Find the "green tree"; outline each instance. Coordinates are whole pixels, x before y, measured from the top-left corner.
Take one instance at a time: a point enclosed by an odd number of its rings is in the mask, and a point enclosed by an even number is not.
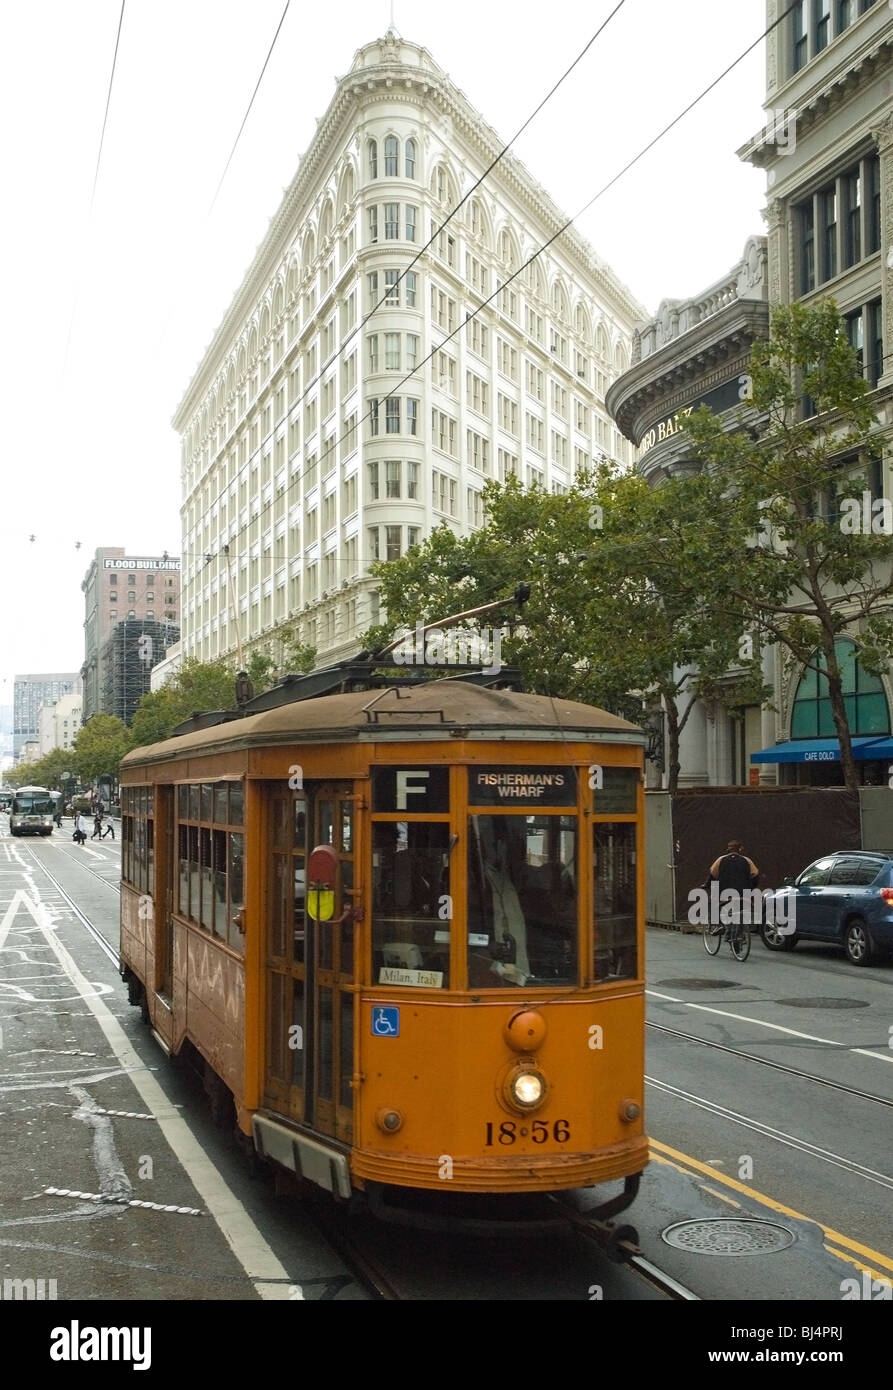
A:
[[[131,747],[144,746],[167,739],[175,726],[190,717],[194,712],[235,708],[235,673],[226,661],[201,662],[194,658],[186,658],[170,681],[156,691],[147,693],[140,702],[132,720],[129,734]]]
[[[105,774],[117,778],[120,761],[129,748],[128,729],[120,719],[104,713],[97,713],[92,716],[80,730],[74,742],[74,767],[81,781],[85,783],[92,783]]]
[[[836,641],[848,633],[862,647],[861,659],[867,670],[879,675],[893,658],[893,549],[888,500],[873,509],[865,469],[882,452],[868,387],[833,300],[809,307],[797,303],[773,310],[769,338],[753,346],[751,405],[763,423],[757,430],[726,433],[720,420],[704,408],[687,417],[687,429],[698,457],[711,473],[725,480],[728,495],[712,526],[719,532],[728,517],[735,516],[734,543],[740,547],[742,518],[751,531],[746,565],[728,553],[720,562],[729,602],[746,607],[761,638],[784,647],[799,665],[818,672],[827,685],[846,786],[856,792],[858,781]],[[803,396],[811,399],[811,413],[802,410]]]
[[[719,604],[715,557],[707,541],[707,522],[717,508],[722,488],[709,476],[678,479],[656,489],[637,476],[608,463],[590,475],[581,475],[566,494],[557,496],[537,488],[523,489],[515,479],[485,488],[486,526],[462,540],[445,527],[399,560],[374,567],[388,621],[366,635],[369,646],[376,650],[397,627],[439,619],[510,594],[523,579],[531,585],[531,598],[503,644],[504,660],[517,662],[528,690],[593,703],[638,720],[645,701],[660,700],[667,715],[670,786],[677,785],[679,737],[698,696],[737,705],[762,694],[758,658],[743,642],[743,605]],[[725,553],[729,532],[712,539]]]

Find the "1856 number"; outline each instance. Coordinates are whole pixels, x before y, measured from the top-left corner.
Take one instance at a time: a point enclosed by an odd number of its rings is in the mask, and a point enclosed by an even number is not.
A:
[[[570,1140],[569,1122],[561,1118],[551,1123],[534,1120],[528,1129],[533,1142],[539,1144],[545,1143],[550,1138],[555,1142],[562,1144]],[[485,1146],[489,1147],[498,1144],[505,1146],[512,1146],[519,1137],[527,1137],[527,1126],[519,1127],[515,1121],[502,1121],[496,1129],[493,1122],[487,1122]]]

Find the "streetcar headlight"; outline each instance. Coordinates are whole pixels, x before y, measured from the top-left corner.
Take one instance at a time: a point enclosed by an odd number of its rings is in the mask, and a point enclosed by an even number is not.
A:
[[[545,1094],[545,1082],[543,1077],[537,1072],[525,1070],[514,1074],[509,1083],[509,1093],[514,1104],[523,1109],[530,1109],[540,1104]]]

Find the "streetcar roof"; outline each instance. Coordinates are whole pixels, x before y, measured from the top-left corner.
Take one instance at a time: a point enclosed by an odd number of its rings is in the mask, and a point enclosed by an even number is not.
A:
[[[459,729],[468,736],[549,740],[566,739],[644,745],[646,736],[636,724],[598,708],[565,699],[486,688],[459,681],[428,681],[411,687],[356,691],[286,704],[241,718],[231,715],[224,721],[131,751],[122,761],[122,769],[203,752],[225,751],[244,746],[301,742],[332,742],[416,739],[423,728],[428,738],[455,738]]]

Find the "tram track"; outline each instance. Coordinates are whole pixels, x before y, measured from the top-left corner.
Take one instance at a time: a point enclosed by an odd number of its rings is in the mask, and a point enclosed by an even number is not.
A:
[[[765,1058],[719,1042],[650,1021],[646,1021],[646,1027],[665,1034],[737,1057],[794,1077],[811,1082],[856,1098],[869,1101],[893,1109],[893,1099],[877,1095],[816,1074]]]
[[[32,861],[40,870],[53,886],[54,890],[67,905],[77,919],[101,948],[117,970],[119,965],[119,951],[85,914],[55,876],[50,871],[40,857],[36,854],[31,846],[21,846],[30,854]]]

